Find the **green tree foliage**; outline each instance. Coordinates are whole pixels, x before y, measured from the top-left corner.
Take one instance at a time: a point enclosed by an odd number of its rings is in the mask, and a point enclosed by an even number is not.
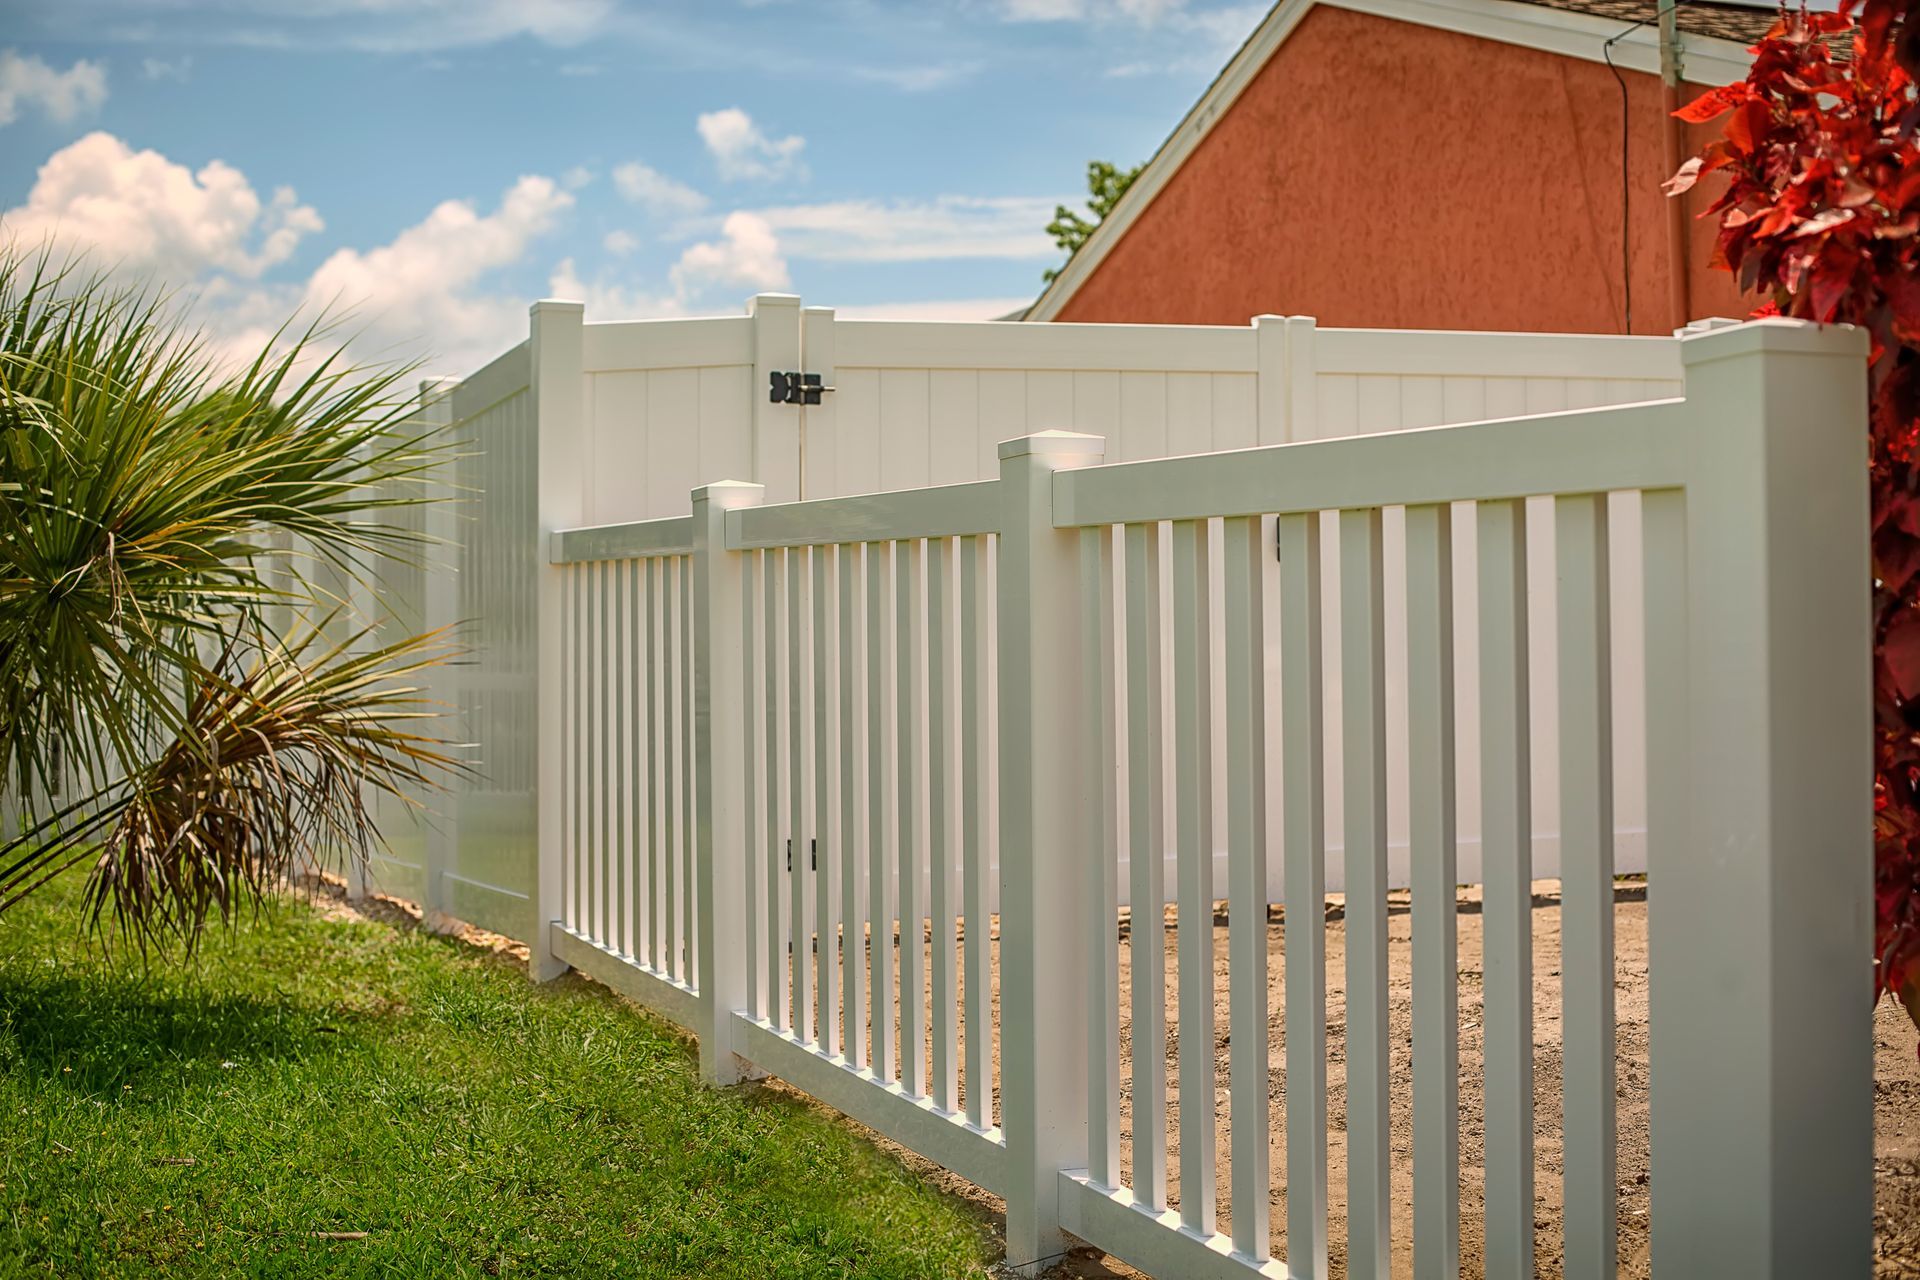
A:
[[[1096,160],[1088,164],[1087,179],[1090,196],[1085,205],[1094,216],[1091,221],[1065,206],[1057,206],[1055,219],[1047,225],[1046,231],[1070,257],[1083,245],[1097,227],[1111,212],[1144,168],[1144,164],[1123,171],[1108,161]],[[1043,274],[1043,279],[1050,284],[1064,268],[1049,268]]]
[[[433,635],[373,643],[365,620],[346,618],[338,595],[306,584],[369,574],[419,540],[390,519],[396,506],[420,501],[420,479],[436,456],[400,424],[411,411],[406,368],[360,368],[326,347],[323,328],[280,334],[254,362],[230,373],[163,297],[8,252],[0,263],[0,800],[19,826],[0,850],[0,911],[73,864],[91,862],[87,917],[96,929],[107,918],[141,948],[175,939],[191,947],[208,921],[253,906],[294,868],[364,856],[373,837],[368,797],[428,785],[452,762],[421,728],[425,707],[414,677],[444,648]]]

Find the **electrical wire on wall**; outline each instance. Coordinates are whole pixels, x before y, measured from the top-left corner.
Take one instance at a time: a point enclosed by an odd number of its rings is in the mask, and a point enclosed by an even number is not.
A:
[[[1623,293],[1624,333],[1632,334],[1632,290],[1630,248],[1631,241],[1630,200],[1631,185],[1630,152],[1630,102],[1626,81],[1611,56],[1613,46],[1627,36],[1658,19],[1657,11],[1655,16],[1637,21],[1603,43],[1603,58],[1619,86],[1621,117],[1621,194],[1622,217],[1621,238],[1621,262]]]

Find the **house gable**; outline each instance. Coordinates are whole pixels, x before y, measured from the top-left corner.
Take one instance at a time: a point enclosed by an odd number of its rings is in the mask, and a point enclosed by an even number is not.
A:
[[[1176,321],[1179,305],[1108,316],[1109,307],[1075,300],[1104,267],[1108,257],[1172,185],[1189,185],[1182,175],[1216,129],[1237,115],[1242,97],[1257,85],[1265,97],[1287,97],[1276,82],[1333,59],[1340,65],[1367,54],[1364,43],[1377,40],[1394,46],[1473,51],[1470,83],[1508,74],[1513,66],[1538,66],[1564,59],[1598,73],[1614,97],[1616,138],[1619,88],[1603,63],[1602,45],[1621,34],[1625,19],[1508,0],[1285,0],[1274,9],[1152,159],[1124,198],[1026,314],[1026,319],[1112,319]],[[1348,107],[1353,83],[1337,80],[1319,99],[1294,93],[1291,113],[1269,121],[1264,150],[1316,157],[1299,124]],[[1744,75],[1748,59],[1743,46],[1731,40],[1691,32],[1684,37],[1688,80],[1699,85],[1720,84]],[[1627,33],[1613,47],[1613,62],[1630,81],[1643,82],[1658,72],[1658,40],[1649,26]],[[1310,38],[1311,50],[1293,47],[1302,31],[1337,27],[1345,33],[1346,45]],[[1642,123],[1632,144],[1642,159],[1661,155],[1658,136]],[[1402,75],[1384,92],[1402,101],[1401,112],[1419,112],[1420,104]],[[1248,315],[1208,310],[1209,322],[1243,323]],[[1216,196],[1221,203],[1246,202],[1229,181]],[[1635,121],[1643,114],[1644,83],[1633,87]],[[1468,41],[1424,40],[1420,31],[1472,38]],[[1325,22],[1308,22],[1322,10],[1334,11]],[[1515,59],[1504,55],[1521,50],[1538,56]],[[1594,75],[1570,77],[1589,87]],[[1304,313],[1302,304],[1273,304]],[[1339,15],[1376,21],[1342,22]],[[1136,270],[1147,264],[1135,260],[1125,269]],[[1469,120],[1469,134],[1480,132]]]

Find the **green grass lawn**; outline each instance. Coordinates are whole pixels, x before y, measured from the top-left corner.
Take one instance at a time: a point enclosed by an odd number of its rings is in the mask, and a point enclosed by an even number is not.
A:
[[[0,1276],[334,1276],[933,1277],[982,1275],[991,1250],[988,1227],[971,1207],[937,1193],[829,1118],[770,1091],[701,1089],[692,1046],[659,1021],[575,976],[535,990],[518,967],[452,942],[376,925],[326,920],[299,901],[283,903],[238,932],[213,934],[194,962],[107,961],[76,935],[78,880],[66,879],[0,919]],[[323,1240],[324,1232],[367,1232],[362,1240]]]

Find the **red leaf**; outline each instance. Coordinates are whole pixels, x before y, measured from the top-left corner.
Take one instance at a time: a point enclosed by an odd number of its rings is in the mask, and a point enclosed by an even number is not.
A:
[[[1695,185],[1702,171],[1703,159],[1697,156],[1686,161],[1674,175],[1663,184],[1663,190],[1670,196],[1677,196],[1690,189]]]
[[[1883,291],[1891,310],[1895,335],[1904,343],[1920,346],[1920,276],[1910,270],[1894,274],[1882,282]]]
[[[1772,123],[1772,114],[1766,103],[1758,99],[1750,99],[1741,105],[1725,128],[1726,138],[1736,152],[1742,155],[1750,155],[1756,150]]]
[[[1688,123],[1705,123],[1723,114],[1745,95],[1744,85],[1729,85],[1710,90],[1673,113],[1678,118]]]
[[[1856,264],[1855,254],[1845,251],[1836,252],[1830,245],[1829,250],[1823,254],[1812,270],[1811,281],[1812,317],[1823,323],[1831,322],[1840,305],[1852,288],[1854,268]]]
[[[1888,628],[1883,645],[1884,660],[1903,700],[1912,700],[1920,691],[1920,614],[1910,608],[1898,613]]]

